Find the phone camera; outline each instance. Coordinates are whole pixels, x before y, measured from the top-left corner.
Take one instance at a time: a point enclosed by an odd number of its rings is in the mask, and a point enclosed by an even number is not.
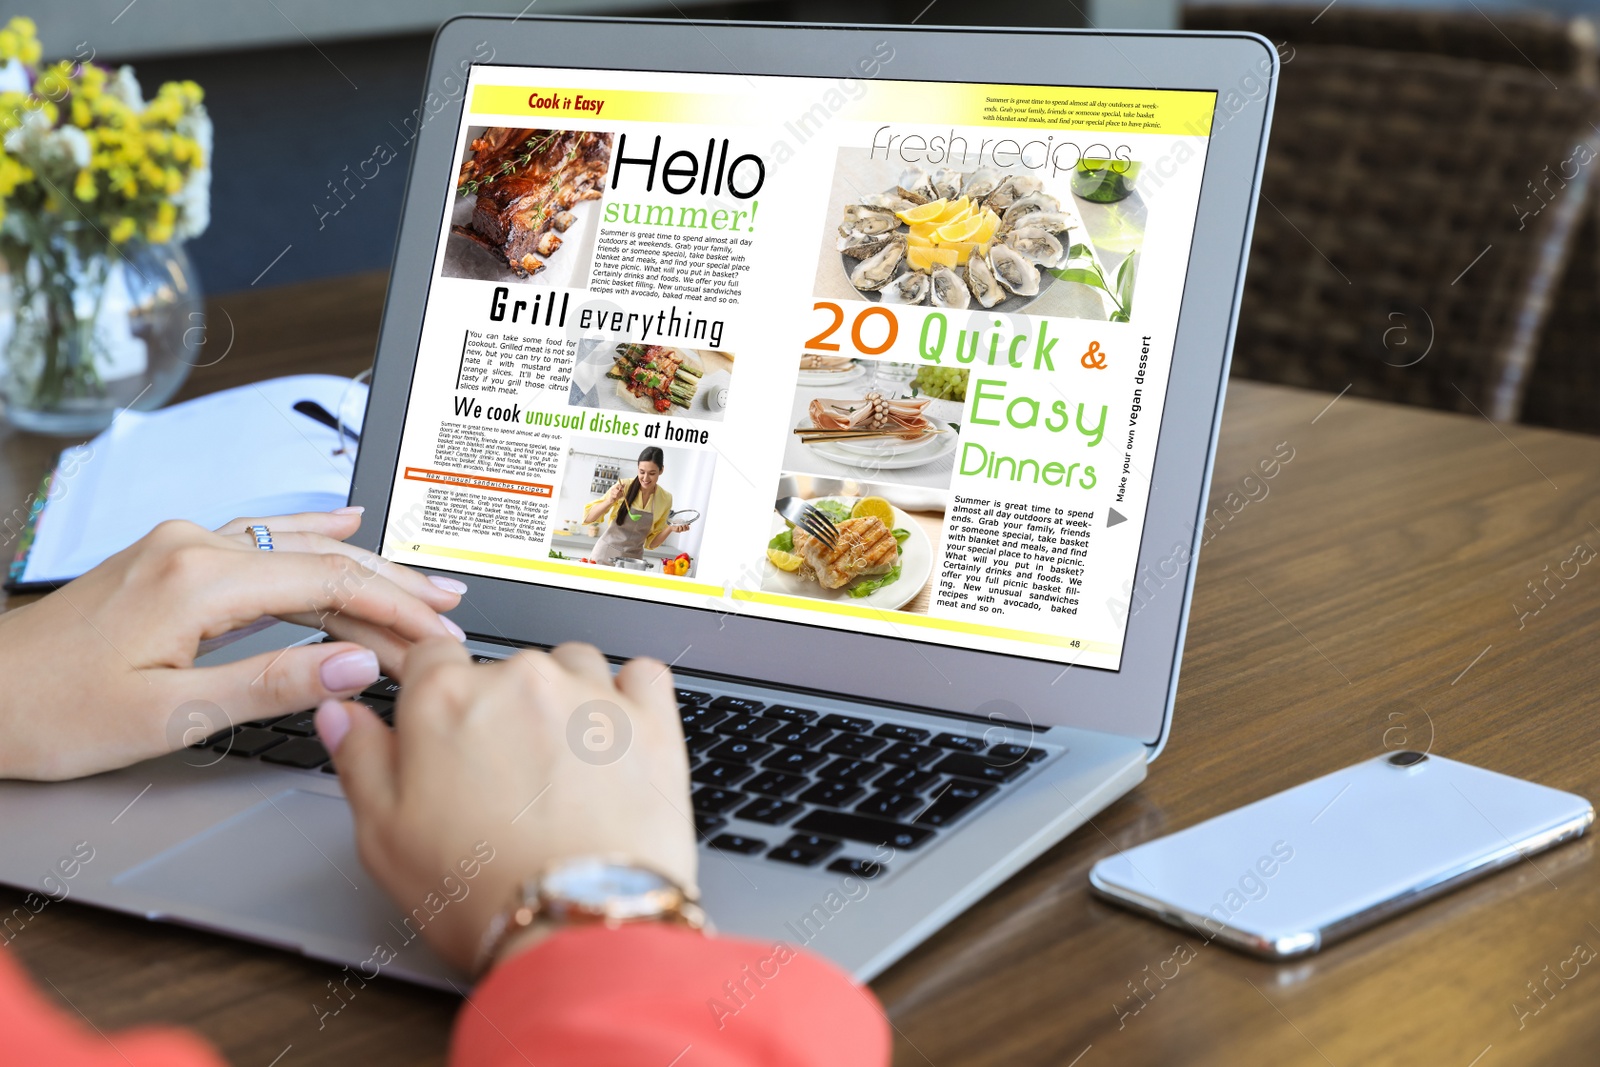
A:
[[[1388,764],[1398,767],[1411,767],[1429,759],[1426,753],[1410,750],[1405,750],[1390,755],[1387,759]]]

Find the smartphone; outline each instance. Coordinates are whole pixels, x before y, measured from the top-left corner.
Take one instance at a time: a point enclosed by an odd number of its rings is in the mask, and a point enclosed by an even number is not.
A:
[[[1278,960],[1308,954],[1427,900],[1584,833],[1595,819],[1593,805],[1582,797],[1424,752],[1400,751],[1362,762],[1099,861],[1089,873],[1092,891],[1107,900],[1258,956]]]

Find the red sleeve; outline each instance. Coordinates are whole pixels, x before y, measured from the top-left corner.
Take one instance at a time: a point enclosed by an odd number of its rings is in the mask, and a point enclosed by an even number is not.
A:
[[[201,1039],[181,1031],[144,1028],[107,1034],[99,1033],[52,1005],[30,985],[9,951],[0,947],[0,1063],[50,1065],[54,1067],[223,1067],[223,1061]]]
[[[885,1067],[891,1051],[885,1017],[873,995],[831,964],[786,945],[713,937],[653,923],[613,930],[597,927],[560,931],[492,972],[457,1015],[450,1062],[454,1067],[614,1067],[650,1064],[659,1067]]]

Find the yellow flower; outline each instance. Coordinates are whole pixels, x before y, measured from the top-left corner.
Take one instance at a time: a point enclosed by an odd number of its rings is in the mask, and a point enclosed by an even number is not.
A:
[[[116,244],[123,244],[135,236],[137,232],[137,222],[131,217],[123,216],[116,222],[109,235],[112,242]]]
[[[95,200],[96,188],[90,169],[80,170],[74,182],[74,194],[79,200],[87,202]]]

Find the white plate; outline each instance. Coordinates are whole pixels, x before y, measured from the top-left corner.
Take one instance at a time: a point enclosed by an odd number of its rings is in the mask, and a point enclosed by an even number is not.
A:
[[[899,508],[893,508],[895,527],[907,530],[910,536],[901,547],[901,578],[865,597],[855,598],[848,596],[848,586],[838,590],[825,589],[817,581],[802,579],[798,574],[780,571],[768,560],[764,562],[763,589],[767,591],[822,600],[830,600],[887,610],[896,610],[913,600],[931,577],[934,560],[931,542],[921,527]],[[788,528],[786,522],[774,513],[768,539]],[[823,497],[816,500],[834,500],[852,505],[857,497]]]
[[[867,368],[858,362],[850,368],[842,371],[832,371],[801,369],[798,373],[798,384],[807,387],[826,387],[855,381],[867,374]]]
[[[943,459],[956,449],[958,442],[958,433],[948,433],[935,436],[933,441],[919,446],[917,450],[896,456],[864,456],[847,451],[840,447],[838,442],[821,442],[807,446],[825,458],[844,465],[870,470],[898,470],[922,466]]]

